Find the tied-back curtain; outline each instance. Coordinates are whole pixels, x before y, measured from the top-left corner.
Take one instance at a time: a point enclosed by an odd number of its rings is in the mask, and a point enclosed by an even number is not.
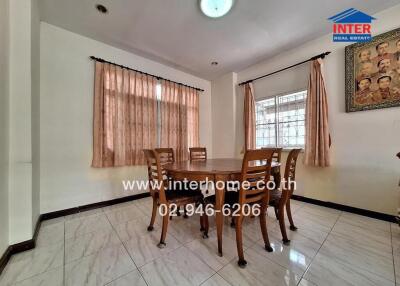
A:
[[[329,152],[330,144],[330,138],[328,120],[328,107],[327,96],[322,71],[322,59],[311,61],[310,73],[306,106],[306,136],[304,160],[305,165],[320,167],[328,167],[330,164],[330,156]]]
[[[156,90],[157,78],[107,63],[100,62],[96,62],[95,66],[94,101],[93,146],[93,154],[92,167],[108,167],[132,165],[141,165],[145,164],[143,149],[151,149],[156,147],[157,140],[156,127],[157,109]]]
[[[199,147],[199,100],[198,91],[192,88],[187,87],[171,82],[163,80],[162,82],[160,108],[161,117],[160,124],[160,143],[161,147],[166,147],[173,148],[175,151],[177,161],[187,160],[189,156],[188,151],[189,147]]]
[[[248,150],[252,149],[256,149],[256,115],[255,110],[254,89],[252,83],[246,83],[244,86],[244,116],[245,138],[245,149]]]

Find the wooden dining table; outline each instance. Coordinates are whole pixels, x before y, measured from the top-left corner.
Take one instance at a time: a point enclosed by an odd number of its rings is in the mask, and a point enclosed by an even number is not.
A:
[[[166,164],[164,167],[169,176],[176,180],[184,180],[201,182],[207,180],[216,182],[221,181],[223,182],[236,181],[240,180],[240,178],[242,167],[242,159],[208,159],[204,161],[186,161],[176,162],[172,164]],[[221,257],[223,255],[222,246],[223,218],[222,210],[224,203],[226,187],[225,183],[223,188],[221,184],[215,184],[215,210],[218,245],[218,252]],[[279,186],[281,180],[280,163],[274,161],[272,164],[272,176],[274,177],[274,181],[277,187]]]

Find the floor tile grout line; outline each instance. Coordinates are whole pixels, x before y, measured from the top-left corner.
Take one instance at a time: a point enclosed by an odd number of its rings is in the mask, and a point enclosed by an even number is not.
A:
[[[138,268],[136,269],[135,269],[124,274],[117,277],[111,281],[106,283],[107,284],[103,284],[103,286],[107,286],[119,279],[126,276],[131,274],[132,273],[136,271],[140,273],[138,274],[141,274]],[[148,285],[145,280],[144,280],[146,285]],[[142,275],[141,276],[143,279]]]
[[[300,285],[301,280],[305,277],[304,276],[310,268],[315,258],[318,254],[326,241],[331,233],[336,224],[342,215],[343,213],[343,211],[341,211],[337,218],[335,222],[332,226],[330,230],[324,240],[321,244],[319,248],[315,254],[312,258],[309,264],[306,269],[301,276],[297,285]]]
[[[197,254],[197,252],[192,251],[187,245],[198,239],[194,239],[196,240],[193,240],[184,244],[183,245],[183,246],[196,256],[202,262],[207,265],[210,269],[212,269],[215,273],[206,280],[208,280],[209,279],[216,274],[223,268],[234,260],[234,256],[232,259],[229,260],[228,258],[228,262],[219,269],[218,270],[214,270],[207,262],[203,261],[203,258]],[[204,283],[205,281],[200,284],[200,285]],[[215,255],[218,255],[216,252]]]
[[[114,226],[110,221],[107,215],[105,215],[107,220],[110,224],[113,230],[116,234],[122,245],[133,263],[135,265],[136,269],[139,273],[145,283],[145,284],[149,286],[147,282],[139,269],[138,265],[136,264],[134,260],[124,243],[120,237],[118,233],[114,227]],[[130,273],[134,271],[132,271],[127,273],[113,280],[106,284],[106,285],[111,283],[116,280],[124,276],[129,274]]]
[[[204,284],[203,283],[206,281],[216,274],[217,274],[217,270],[216,272],[211,266],[204,262],[203,261],[197,254],[190,249],[184,245],[181,246],[185,248],[185,249],[191,253],[203,263],[210,269],[211,269],[213,273],[210,277],[206,279],[198,285]]]
[[[64,268],[64,267],[63,263],[61,266],[50,268],[44,271],[18,281],[15,281],[11,284],[8,286],[14,286],[27,280],[32,279],[36,277],[44,274],[48,272],[53,271],[59,268]],[[26,250],[20,253],[25,253],[26,253],[30,251],[34,251],[38,248],[32,248],[34,249]],[[59,244],[61,244],[61,242],[48,246],[42,246],[42,248],[46,248]],[[10,267],[12,266],[8,266],[10,261],[9,261],[6,266],[6,267]],[[4,275],[4,272],[1,274]],[[15,255],[18,255],[19,253],[18,254]]]
[[[183,247],[192,253],[199,259],[203,262],[203,260],[195,253],[189,249],[186,245],[196,240],[201,238],[201,236],[192,240],[188,241],[184,243],[179,241],[173,234],[169,233],[168,235],[174,238],[179,244],[180,245],[176,248],[163,254],[159,257],[152,259],[141,266],[137,268],[142,275],[142,270],[140,269],[147,265],[154,262],[154,261],[167,255],[171,253],[172,252],[176,251]],[[232,258],[229,262],[220,269],[217,271],[214,270],[211,266],[206,263],[204,264],[208,267],[215,273],[207,279],[200,284],[202,284],[207,280],[213,276],[218,273],[219,270],[220,270],[232,261],[235,258]]]
[[[333,230],[336,225],[340,219],[346,212],[340,212],[335,222],[330,229],[324,240],[321,244],[316,253],[313,257],[307,268],[302,275],[298,283],[299,284],[311,266],[317,255],[320,251],[324,244],[331,235],[333,235]],[[64,243],[63,248],[64,252],[63,263],[62,268],[63,266],[63,285],[66,285],[65,268],[66,264],[65,259],[66,247],[65,243],[66,239],[65,235],[66,231],[65,225],[67,220],[63,219],[64,231]],[[390,230],[392,254],[393,261],[395,284],[396,282],[396,271],[394,263],[394,258],[393,231],[391,223],[389,230]],[[147,285],[147,281],[144,278],[141,271],[134,261],[127,249],[125,245],[117,233],[117,235],[134,264]],[[193,240],[183,243],[178,247],[166,253],[162,256],[166,255],[181,248],[183,246],[187,248],[186,245],[192,242]],[[112,228],[113,231],[116,232],[115,227],[117,226],[110,222],[107,215],[103,212],[101,212],[105,214],[107,220]],[[206,283],[205,282],[217,274],[223,278],[219,273],[222,268],[217,271],[211,276],[200,284]],[[118,279],[123,276],[127,275],[135,270],[133,270],[107,283],[107,285]],[[299,210],[303,209],[308,205],[303,205],[298,207],[294,213],[299,211]],[[142,266],[141,267],[150,263],[157,259],[157,258],[150,261]],[[249,248],[253,247],[258,242],[252,244]],[[236,258],[232,258],[228,264],[232,262]],[[174,235],[170,234],[169,235],[176,239]],[[37,274],[39,275],[48,271]],[[26,279],[33,278],[31,277]],[[192,252],[196,255],[196,253]]]
[[[270,258],[266,256],[262,255],[262,257],[266,259],[270,262],[283,269],[291,271],[295,274],[297,274],[296,273],[284,266],[278,263]],[[254,242],[243,251],[245,252],[250,249],[251,249],[255,250],[252,248],[258,244],[258,242],[263,241],[263,238],[262,238]],[[219,270],[217,272],[218,275],[220,271],[233,261],[236,258],[234,257],[231,261]],[[300,284],[301,279],[300,277],[299,282]],[[223,278],[221,274],[220,276]],[[280,240],[279,238],[278,240]],[[278,226],[279,228],[279,225]]]
[[[86,232],[82,234],[74,235],[70,237],[67,239],[65,240],[69,240],[73,238],[77,238],[87,235],[92,234],[96,232],[99,232],[101,230],[105,230],[100,228],[93,231],[87,232]],[[90,216],[86,217],[78,218],[82,220],[92,217]],[[106,214],[100,214],[102,215],[98,215],[100,216],[104,215],[109,223],[108,218]],[[67,222],[66,220],[65,224]],[[111,223],[110,224],[111,226]]]
[[[198,285],[201,286],[205,284],[205,283],[215,276],[219,276],[220,277],[230,286],[231,286],[233,285],[226,280],[225,279],[225,278],[221,276],[218,272],[218,271],[216,272],[211,276],[207,279]]]
[[[143,267],[148,265],[152,263],[156,260],[161,258],[167,255],[168,253],[169,255],[172,251],[176,251],[184,246],[182,245],[184,244],[181,245],[174,249],[168,252],[167,252],[156,258],[154,258],[150,260],[141,266],[139,267],[138,268],[140,272],[142,267],[143,269]]]
[[[374,273],[374,275],[382,278],[391,282],[394,282],[395,284],[396,277],[392,280],[387,277],[384,275],[380,273]],[[359,269],[368,271],[369,270],[355,265],[353,266]],[[390,240],[391,238],[391,227],[389,224],[389,230]],[[347,224],[351,226],[356,227],[356,226],[352,225],[345,222],[343,222],[341,223]],[[331,234],[332,230],[329,234],[330,235],[336,236],[336,234],[332,233]],[[337,262],[340,263],[342,265],[346,265],[346,263],[341,262]],[[357,226],[358,227],[363,229],[367,229],[361,226]],[[349,213],[347,212],[343,211],[342,214]],[[392,241],[391,239],[391,245],[389,246],[392,246]],[[396,286],[396,285],[397,284],[393,285]],[[390,261],[390,256],[389,259]],[[332,229],[333,231],[333,228]],[[392,252],[393,254],[393,251]]]
[[[390,231],[391,245],[392,253],[393,265],[394,275],[394,279],[395,285],[397,285],[397,281],[396,266],[394,256],[394,250],[393,239],[392,224],[390,224]]]
[[[94,213],[89,213],[91,212],[89,209],[88,211],[84,211],[80,212],[70,215],[65,216],[64,219],[65,222],[73,222],[71,221],[86,219],[91,217],[100,216],[106,213],[103,212],[105,211],[101,211]],[[73,218],[66,218],[72,216],[81,215],[82,213],[82,216],[80,216]],[[88,214],[85,214],[86,213]]]

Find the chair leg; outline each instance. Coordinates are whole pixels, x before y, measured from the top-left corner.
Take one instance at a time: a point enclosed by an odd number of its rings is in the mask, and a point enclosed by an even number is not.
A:
[[[169,213],[168,213],[163,216],[162,229],[162,231],[160,241],[158,245],[156,245],[160,248],[164,248],[166,245],[165,241],[168,227],[169,219]]]
[[[286,211],[288,218],[288,219],[290,223],[290,230],[295,231],[297,230],[297,228],[294,224],[294,223],[291,212],[290,199],[288,199],[286,203]]]
[[[231,218],[231,222],[230,226],[233,228],[235,228],[235,218],[233,215]]]
[[[184,216],[183,216],[186,220],[188,217],[186,207],[186,205],[182,208],[184,208]]]
[[[203,219],[203,223],[204,227],[203,236],[204,239],[208,238],[209,224],[208,216],[205,214],[202,215]]]
[[[275,206],[274,207],[274,212],[277,220],[279,220],[278,208]]]
[[[201,215],[200,218],[200,226],[201,226],[200,230],[202,233],[205,229],[204,224],[204,215]]]
[[[243,215],[239,215],[241,216],[236,217],[235,221],[236,223],[236,239],[238,255],[239,257],[238,264],[240,268],[245,268],[247,264],[247,262],[244,258],[243,246],[242,233],[242,229]]]
[[[287,236],[285,224],[284,213],[285,206],[283,205],[279,205],[279,209],[278,213],[280,229],[281,231],[283,244],[286,245],[290,244],[290,241]]]
[[[148,231],[152,231],[154,228],[154,224],[156,216],[157,208],[157,203],[156,199],[153,198],[153,202],[152,213],[150,223],[147,229]]]
[[[260,220],[260,225],[263,237],[265,248],[266,251],[271,252],[273,251],[273,248],[271,247],[268,235],[267,229],[266,212],[266,208],[262,208],[261,211],[259,218]]]

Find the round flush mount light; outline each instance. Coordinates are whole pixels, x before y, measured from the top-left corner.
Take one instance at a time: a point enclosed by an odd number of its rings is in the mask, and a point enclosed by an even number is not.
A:
[[[96,8],[100,13],[105,14],[109,11],[108,10],[105,6],[101,4],[97,4],[96,7]]]
[[[211,18],[219,18],[227,14],[231,9],[233,5],[234,0],[200,0],[200,7],[202,12],[207,16]]]

